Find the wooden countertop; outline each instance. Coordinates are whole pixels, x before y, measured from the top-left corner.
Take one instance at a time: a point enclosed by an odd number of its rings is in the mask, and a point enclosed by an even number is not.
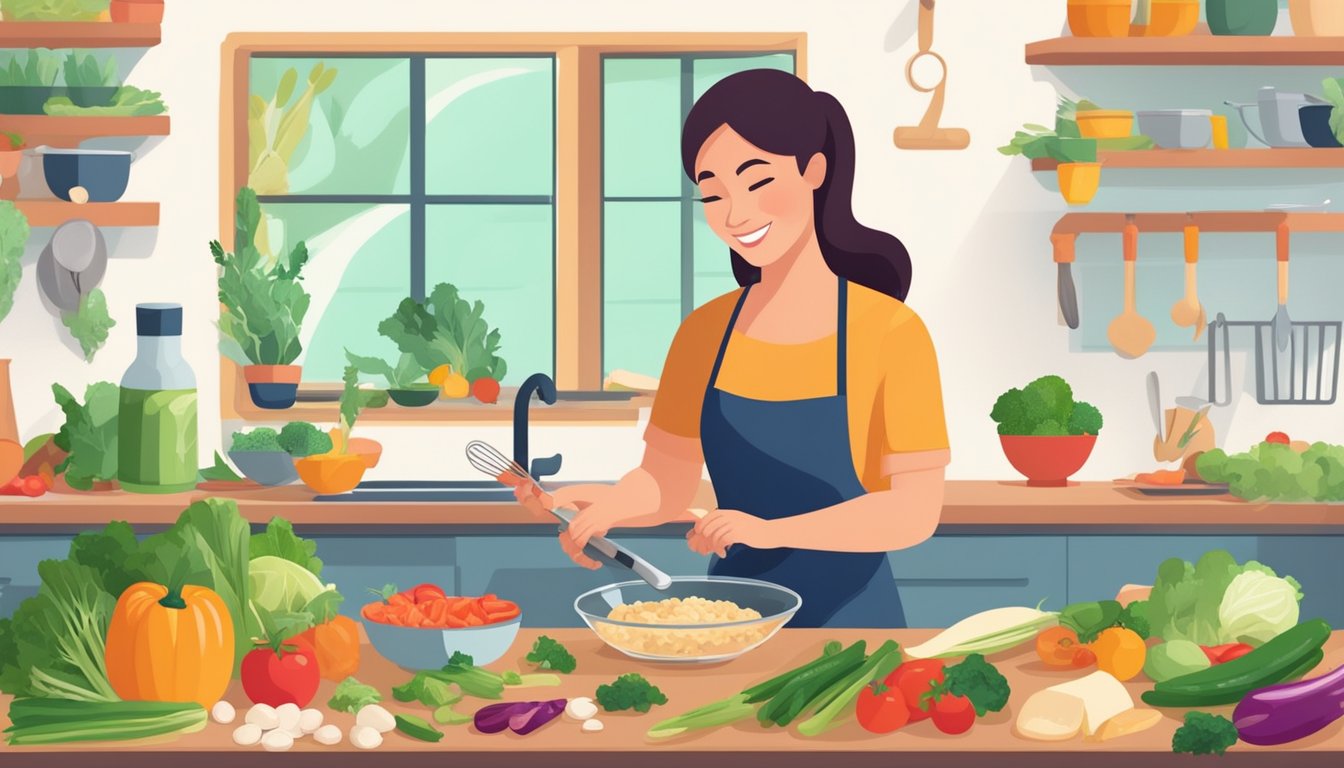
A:
[[[1165,718],[1151,730],[1099,744],[1078,740],[1048,743],[1025,740],[1013,734],[1014,711],[1036,690],[1080,676],[1078,671],[1052,671],[1040,664],[1029,646],[991,658],[1008,679],[1012,693],[1006,710],[982,717],[968,733],[958,736],[941,735],[927,720],[883,736],[867,733],[850,718],[827,733],[810,739],[777,728],[766,730],[751,721],[666,741],[648,741],[644,734],[650,726],[666,718],[719,699],[815,657],[826,640],[867,640],[871,649],[889,635],[906,646],[931,636],[935,630],[785,630],[760,648],[736,660],[711,666],[663,665],[629,659],[608,648],[586,629],[544,630],[565,644],[579,660],[579,669],[559,688],[521,689],[506,696],[510,700],[555,697],[593,696],[597,686],[627,672],[640,672],[667,695],[670,703],[642,716],[635,713],[602,714],[603,733],[582,733],[577,723],[562,718],[523,738],[510,733],[485,736],[468,726],[441,726],[446,735],[437,745],[416,741],[393,731],[378,750],[360,759],[388,767],[443,765],[445,760],[465,764],[573,766],[684,766],[697,757],[731,762],[735,766],[813,766],[825,758],[842,757],[845,766],[892,766],[897,751],[905,764],[949,767],[994,765],[993,758],[1012,757],[1014,765],[1104,768],[1108,766],[1189,766],[1191,757],[1171,754],[1169,742],[1185,710],[1164,710]],[[324,767],[341,764],[335,754],[355,751],[346,738],[336,747],[324,747],[305,737],[288,753],[264,756],[260,747],[237,747],[230,737],[248,703],[236,680],[226,698],[241,712],[234,725],[209,724],[203,731],[152,744],[117,745],[109,743],[16,748],[0,745],[0,763],[8,767],[82,764],[76,753],[96,753],[98,766],[214,768],[264,759],[270,765]],[[1216,763],[1221,766],[1338,766],[1344,759],[1344,720],[1290,747],[1270,749],[1238,744]],[[358,679],[379,688],[390,699],[389,688],[410,676],[365,646]],[[496,669],[522,668],[524,655],[540,631],[525,629]],[[314,704],[346,732],[354,717],[324,709],[334,684],[324,681]],[[1322,671],[1344,663],[1344,633],[1336,633],[1327,646]],[[389,702],[387,709],[429,717],[425,707]],[[1149,684],[1133,680],[1126,684],[1136,701]],[[0,697],[0,707],[7,711],[7,697]],[[1207,710],[1230,714],[1228,707]]]
[[[1146,498],[1130,488],[1106,482],[1081,483],[1065,488],[1030,488],[1020,481],[949,481],[939,534],[1208,534],[1344,534],[1344,505],[1245,503],[1230,496],[1167,498]],[[278,488],[225,484],[187,494],[139,495],[120,492],[92,493],[50,493],[40,498],[0,497],[0,534],[64,533],[99,526],[110,520],[125,520],[146,530],[170,525],[191,501],[211,496],[236,499],[245,518],[261,524],[278,514],[302,529],[323,532],[366,531],[373,527],[389,533],[482,532],[491,528],[553,530],[552,523],[537,520],[512,503],[411,503],[313,502],[312,493],[300,485]],[[669,534],[684,527],[667,526]]]

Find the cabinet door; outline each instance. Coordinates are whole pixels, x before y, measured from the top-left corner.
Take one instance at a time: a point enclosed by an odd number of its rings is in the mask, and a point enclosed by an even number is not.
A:
[[[456,539],[451,536],[424,536],[418,537],[396,536],[345,536],[318,535],[310,537],[317,542],[317,555],[323,562],[321,578],[325,583],[334,583],[344,597],[340,613],[357,618],[362,605],[377,599],[366,590],[382,588],[386,584],[394,584],[400,589],[407,589],[421,583],[434,583],[450,594],[459,591],[456,564]]]
[[[1176,556],[1193,563],[1208,550],[1225,549],[1239,562],[1258,558],[1258,538],[1249,536],[1070,536],[1068,546],[1068,566],[1069,602],[1113,599],[1124,584],[1152,585],[1159,563]]]
[[[889,555],[893,576],[899,588],[907,625],[911,627],[945,627],[978,611],[1013,605],[1034,606],[1044,600],[1046,608],[1057,609],[1063,605],[1066,593],[1066,541],[1063,537],[979,536],[938,536],[914,548]]]
[[[0,539],[0,618],[9,617],[25,599],[36,594],[40,581],[36,565],[41,561],[49,559],[64,559],[68,556],[72,537],[68,536],[7,536]]]
[[[1313,537],[1289,536],[1266,536],[1259,539],[1257,560],[1271,567],[1280,575],[1291,575],[1301,583],[1304,597],[1300,605],[1300,615],[1302,619],[1319,617],[1325,620],[1335,628],[1344,627],[1344,567],[1344,558],[1339,557],[1344,544],[1344,538],[1331,536]]]

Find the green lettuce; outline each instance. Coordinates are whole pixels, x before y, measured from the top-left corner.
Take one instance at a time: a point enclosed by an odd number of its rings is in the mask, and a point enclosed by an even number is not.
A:
[[[101,290],[95,289],[81,297],[77,311],[62,314],[62,322],[81,346],[86,361],[91,362],[98,350],[102,348],[106,342],[111,328],[118,324],[109,315],[105,296]]]
[[[29,236],[29,226],[25,216],[11,201],[0,201],[0,323],[12,309],[14,296],[22,277],[21,261]]]
[[[1303,596],[1300,584],[1291,577],[1278,577],[1272,569],[1252,561],[1230,583],[1220,603],[1219,616],[1224,636],[1232,637],[1234,641],[1259,646],[1297,624],[1299,619],[1299,602]]]
[[[56,469],[56,473],[63,473],[69,486],[79,490],[90,490],[96,481],[116,480],[118,468],[118,419],[120,392],[118,385],[107,382],[95,382],[86,388],[85,401],[82,405],[70,392],[59,384],[52,384],[54,399],[65,414],[65,422],[54,439],[55,445],[69,454]]]
[[[1280,579],[1269,567],[1255,561],[1239,565],[1229,552],[1222,550],[1206,552],[1195,564],[1175,558],[1162,562],[1146,610],[1153,634],[1166,641],[1183,640],[1207,646],[1238,642],[1259,645],[1297,623],[1298,603],[1302,597],[1299,584],[1289,577]]]

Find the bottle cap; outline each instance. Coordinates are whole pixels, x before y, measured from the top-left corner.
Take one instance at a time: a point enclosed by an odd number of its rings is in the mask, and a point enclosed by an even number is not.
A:
[[[159,336],[180,336],[182,331],[183,310],[181,304],[169,303],[147,303],[136,305],[136,313],[137,335],[142,336],[152,337]]]

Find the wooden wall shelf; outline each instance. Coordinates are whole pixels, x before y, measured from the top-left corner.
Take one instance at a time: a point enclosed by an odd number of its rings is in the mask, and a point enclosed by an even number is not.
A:
[[[1289,149],[1251,149],[1147,150],[1099,152],[1098,157],[1104,168],[1137,169],[1319,169],[1344,168],[1344,149],[1325,149],[1321,148]],[[1054,171],[1059,163],[1049,158],[1032,159],[1032,171]]]
[[[1052,237],[1102,233],[1119,234],[1126,223],[1128,216],[1133,216],[1134,223],[1141,233],[1181,233],[1187,225],[1194,224],[1201,232],[1246,233],[1259,232],[1274,233],[1282,222],[1287,222],[1290,233],[1344,233],[1344,213],[1321,212],[1317,213],[1290,213],[1270,211],[1212,211],[1208,212],[1144,212],[1129,214],[1122,212],[1094,213],[1070,213],[1062,217],[1054,228]]]
[[[0,48],[44,48],[53,49],[76,48],[144,48],[156,46],[161,42],[161,27],[157,24],[135,24],[104,22],[34,22],[0,21]]]
[[[79,117],[36,115],[0,115],[0,129],[16,133],[23,138],[28,148],[44,144],[59,147],[74,147],[86,140],[94,138],[111,137],[166,136],[170,134],[170,118],[166,115],[130,117]]]
[[[56,227],[73,219],[85,219],[100,227],[150,227],[159,225],[159,204],[152,202],[122,202],[77,204],[60,200],[16,200],[15,205],[27,217],[30,227]]]
[[[1215,66],[1238,65],[1279,66],[1329,66],[1344,65],[1344,38],[1283,36],[1251,37],[1194,34],[1182,37],[1089,38],[1068,36],[1029,43],[1026,48],[1026,62],[1031,65],[1052,65]]]

